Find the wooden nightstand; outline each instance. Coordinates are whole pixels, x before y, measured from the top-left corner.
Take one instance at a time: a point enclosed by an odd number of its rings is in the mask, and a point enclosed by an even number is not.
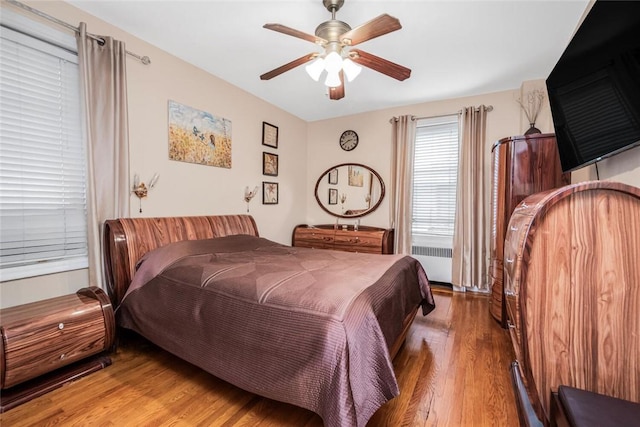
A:
[[[112,305],[106,293],[100,287],[81,288],[77,293],[0,310],[0,329],[3,337],[0,343],[0,382],[1,388],[0,413],[54,389],[69,381],[103,368],[112,364],[110,358],[102,353],[110,349],[114,343],[115,331],[115,320]]]

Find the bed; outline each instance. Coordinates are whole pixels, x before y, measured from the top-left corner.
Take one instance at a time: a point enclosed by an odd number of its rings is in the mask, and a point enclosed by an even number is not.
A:
[[[160,347],[226,381],[252,393],[305,408],[318,413],[326,426],[364,426],[378,408],[399,393],[392,363],[419,308],[425,316],[435,307],[426,273],[415,259],[406,256],[361,254],[285,246],[260,237],[254,219],[248,215],[222,215],[218,216],[156,218],[126,218],[106,221],[104,231],[105,264],[108,291],[114,305],[119,326],[133,330]]]

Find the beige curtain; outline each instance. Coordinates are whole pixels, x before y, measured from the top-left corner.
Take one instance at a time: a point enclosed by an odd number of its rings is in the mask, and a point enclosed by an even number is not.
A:
[[[78,54],[86,128],[88,166],[87,203],[89,261],[89,284],[103,287],[104,279],[102,265],[102,227],[106,219],[128,216],[129,210],[129,196],[128,179],[129,163],[127,94],[126,75],[126,52],[124,43],[105,37],[99,42],[87,34],[85,23],[81,23],[77,34]]]
[[[487,276],[489,246],[488,233],[489,215],[487,179],[487,172],[485,167],[486,139],[486,120],[487,108],[483,105],[478,108],[470,107],[463,109],[461,113],[461,140],[457,186],[457,209],[454,230],[454,235],[452,269],[452,283],[457,290],[489,291]]]
[[[391,119],[393,130],[391,167],[390,202],[390,211],[391,227],[395,229],[394,238],[395,253],[402,254],[411,254],[412,206],[413,184],[413,161],[416,126],[415,117],[407,115]]]

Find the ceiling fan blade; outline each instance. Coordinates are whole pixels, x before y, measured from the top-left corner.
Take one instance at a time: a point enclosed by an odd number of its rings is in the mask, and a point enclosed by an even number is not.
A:
[[[344,45],[353,46],[391,32],[401,29],[402,27],[398,19],[387,14],[383,14],[341,35],[340,40]]]
[[[281,66],[261,75],[260,78],[262,80],[269,80],[281,74],[294,68],[310,61],[316,58],[318,54],[314,52],[314,53],[307,54],[288,63]]]
[[[262,27],[268,29],[288,35],[312,42],[321,45],[328,43],[328,41],[320,37],[303,32],[280,24],[274,23],[267,23]]]
[[[343,71],[340,71],[339,74],[341,82],[341,85],[337,87],[330,87],[329,90],[329,96],[331,100],[338,100],[344,97],[345,95],[345,91],[344,78]]]
[[[358,49],[351,49],[349,52],[349,57],[358,64],[369,68],[396,79],[402,81],[410,77],[411,73],[411,70],[405,67],[382,58]]]

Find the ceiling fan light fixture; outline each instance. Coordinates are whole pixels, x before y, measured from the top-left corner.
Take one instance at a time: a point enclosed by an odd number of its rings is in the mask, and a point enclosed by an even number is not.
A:
[[[325,81],[325,85],[331,88],[335,87],[339,87],[342,83],[340,79],[339,72],[337,71],[332,71],[327,73],[327,77]]]
[[[318,81],[322,72],[324,71],[325,67],[325,60],[319,56],[317,59],[305,67],[305,69],[308,74],[314,81]]]
[[[342,68],[349,82],[353,81],[360,73],[362,71],[362,67],[354,62],[350,58],[345,58],[342,64]]]
[[[313,52],[298,58],[261,75],[260,80],[269,80],[301,65],[306,64],[305,70],[314,81],[319,81],[325,69],[327,73],[325,81],[331,100],[341,100],[345,95],[344,81],[352,82],[359,74],[364,66],[400,81],[410,78],[411,70],[400,65],[353,47],[367,41],[403,28],[398,19],[385,13],[355,28],[344,22],[336,19],[336,13],[343,5],[345,0],[322,0],[323,5],[331,14],[331,19],[320,23],[316,28],[314,35],[285,26],[281,24],[272,23],[264,24],[264,28],[313,43],[322,48],[322,52]]]
[[[327,54],[324,60],[324,66],[325,70],[329,73],[333,73],[337,74],[342,68],[342,57],[336,51],[332,51],[328,54]]]

